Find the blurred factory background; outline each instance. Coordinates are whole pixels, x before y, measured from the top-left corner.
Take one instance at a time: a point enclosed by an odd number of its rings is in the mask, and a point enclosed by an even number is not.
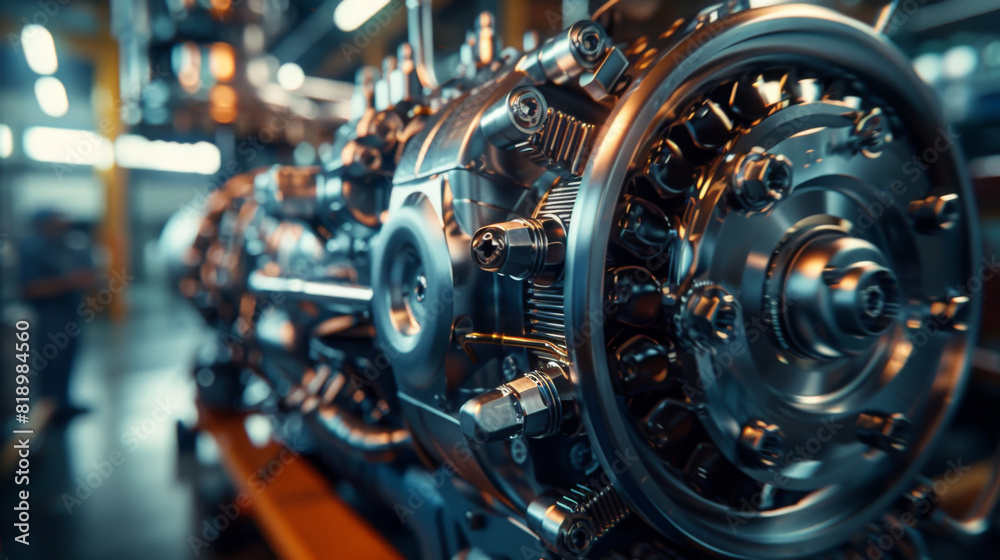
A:
[[[273,558],[253,524],[243,519],[204,548],[190,542],[226,495],[227,485],[209,444],[191,439],[185,428],[194,418],[192,365],[202,329],[196,315],[167,291],[156,243],[169,216],[195,203],[237,173],[276,163],[317,164],[332,156],[330,140],[351,110],[357,73],[365,65],[377,66],[405,40],[407,25],[405,0],[29,0],[0,3],[0,256],[4,323],[26,316],[18,285],[25,258],[16,247],[49,211],[63,214],[75,233],[79,250],[92,253],[98,278],[83,306],[74,310],[80,347],[70,400],[90,411],[49,425],[32,467],[34,558]],[[905,0],[890,29],[893,37],[912,58],[915,69],[938,93],[969,160],[969,171],[978,186],[987,246],[1000,249],[1000,4],[995,0]],[[439,65],[457,64],[467,31],[481,10],[495,13],[504,44],[521,48],[527,31],[536,30],[543,37],[586,15],[601,3],[581,0],[444,0],[432,2]],[[996,370],[1000,318],[988,312],[979,367]],[[626,1],[638,22],[672,21],[653,13],[677,11],[681,2]],[[871,22],[882,1],[817,1]],[[116,452],[124,459],[105,476],[104,466]],[[5,485],[11,458],[3,458]],[[57,337],[36,344],[61,344]]]

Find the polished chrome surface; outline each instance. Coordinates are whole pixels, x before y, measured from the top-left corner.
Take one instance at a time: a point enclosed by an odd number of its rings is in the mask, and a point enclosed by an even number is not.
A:
[[[825,9],[787,5],[753,10],[743,1],[723,2],[664,25],[659,35],[638,37],[615,27],[614,2],[525,52],[501,46],[494,16],[480,14],[448,73],[434,57],[430,2],[410,0],[410,41],[380,71],[361,71],[354,119],[335,134],[334,155],[320,170],[277,167],[238,177],[216,194],[206,211],[171,226],[179,288],[196,303],[230,349],[226,367],[246,368],[269,382],[279,422],[296,418],[331,468],[381,492],[417,468],[447,472],[425,498],[441,501],[433,516],[449,528],[419,536],[427,547],[442,532],[455,535],[433,557],[631,558],[635,550],[688,557],[792,558],[823,554],[846,559],[871,520],[896,513],[900,496],[911,495],[930,447],[950,418],[964,387],[972,338],[978,329],[979,295],[955,290],[972,275],[979,241],[972,198],[960,158],[930,95],[900,53],[875,30]],[[995,493],[974,517],[938,520],[955,533],[975,534]],[[932,149],[934,165],[909,168]],[[909,556],[910,535],[892,553]]]

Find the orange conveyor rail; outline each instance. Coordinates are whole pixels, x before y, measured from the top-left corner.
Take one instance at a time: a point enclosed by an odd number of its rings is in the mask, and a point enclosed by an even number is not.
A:
[[[269,478],[266,488],[261,491],[258,471],[280,456],[285,448],[273,441],[262,448],[255,446],[246,432],[243,415],[209,410],[199,406],[199,424],[201,429],[211,434],[218,444],[222,461],[238,492],[244,492],[253,501],[249,511],[277,555],[284,560],[312,560],[334,558],[338,560],[404,560],[400,553],[338,496],[333,491],[326,480],[304,459],[283,460],[280,474]],[[251,488],[252,481],[258,484]]]

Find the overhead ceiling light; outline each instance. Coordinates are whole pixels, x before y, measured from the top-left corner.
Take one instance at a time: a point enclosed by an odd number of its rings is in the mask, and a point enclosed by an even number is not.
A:
[[[45,76],[36,80],[34,88],[37,100],[43,111],[48,115],[54,117],[60,117],[66,114],[69,107],[66,89],[60,80],[51,76]]]
[[[941,77],[943,72],[942,55],[935,53],[926,53],[920,55],[913,59],[912,63],[915,71],[925,82],[932,84],[937,82]]]
[[[278,83],[286,90],[293,91],[301,87],[305,81],[305,75],[301,67],[293,62],[282,64],[279,68],[276,75]]]
[[[208,142],[186,143],[149,139],[139,135],[125,134],[118,137],[115,142],[115,158],[119,166],[128,168],[211,175],[221,168],[221,154],[218,147]]]
[[[235,56],[233,47],[226,43],[220,42],[216,42],[209,48],[209,67],[210,71],[215,78],[221,82],[228,82],[233,79],[235,72]]]
[[[20,39],[29,67],[35,72],[42,75],[51,75],[58,69],[58,61],[53,38],[51,34],[46,28],[36,24],[29,24],[22,29]]]
[[[74,165],[89,165],[101,169],[109,169],[114,161],[111,142],[105,137],[92,131],[46,127],[30,127],[25,130],[23,137],[24,152],[27,157],[35,161]]]
[[[6,158],[11,155],[13,148],[12,130],[7,124],[0,124],[0,159]]]
[[[339,29],[346,32],[353,31],[360,27],[382,9],[389,4],[390,0],[344,0],[335,8],[334,15],[334,22]]]
[[[942,63],[943,73],[945,77],[956,80],[970,77],[974,72],[978,63],[978,53],[976,49],[969,45],[959,45],[949,49],[943,54]]]

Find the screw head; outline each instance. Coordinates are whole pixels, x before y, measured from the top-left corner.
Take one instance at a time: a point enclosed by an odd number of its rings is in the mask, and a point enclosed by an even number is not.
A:
[[[752,464],[767,466],[773,466],[779,463],[784,449],[785,436],[777,425],[767,423],[759,419],[752,419],[743,426],[739,441],[742,453],[745,459]]]
[[[956,193],[939,196],[932,196],[910,203],[909,214],[917,230],[926,234],[934,234],[949,230],[953,228],[961,216],[961,203]]]
[[[859,415],[856,422],[857,434],[858,439],[876,449],[890,453],[907,451],[913,430],[913,423],[901,413],[888,414],[879,412],[866,412]]]
[[[852,133],[851,144],[855,150],[863,152],[866,156],[873,157],[878,155],[892,139],[892,134],[886,119],[880,108],[875,108],[858,120]]]
[[[530,89],[527,89],[516,92],[508,97],[508,105],[510,113],[516,123],[525,129],[532,130],[537,130],[542,123],[545,110],[545,103],[541,97],[536,91]]]
[[[507,246],[506,237],[503,232],[494,228],[483,228],[476,233],[472,243],[473,254],[477,263],[481,268],[493,270],[498,269],[503,263],[506,257]]]
[[[595,24],[591,23],[581,28],[575,35],[573,39],[573,44],[578,54],[585,60],[589,62],[595,61],[605,50],[605,36],[601,29]]]
[[[764,211],[788,195],[792,189],[793,181],[793,169],[791,163],[785,156],[766,153],[762,148],[756,147],[752,151],[742,158],[732,178],[732,190],[738,202],[748,211]]]
[[[583,556],[589,551],[593,544],[594,540],[594,531],[585,520],[579,519],[571,522],[567,528],[562,533],[562,539],[563,545],[567,552],[577,556]]]
[[[351,157],[353,165],[368,172],[376,172],[380,170],[383,163],[382,153],[376,148],[355,143],[353,151],[351,153]]]
[[[684,330],[698,343],[724,342],[732,339],[737,332],[739,320],[739,307],[734,297],[721,287],[717,286],[708,286],[693,293],[687,302],[682,319]]]

